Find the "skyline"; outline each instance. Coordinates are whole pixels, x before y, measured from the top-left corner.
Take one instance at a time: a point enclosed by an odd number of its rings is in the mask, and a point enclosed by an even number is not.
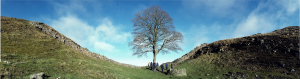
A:
[[[89,49],[92,52],[98,53],[118,62],[140,66],[145,66],[153,60],[153,55],[150,51],[147,57],[138,58],[137,56],[132,56],[132,52],[128,46],[128,42],[132,41],[134,36],[131,34],[133,31],[133,23],[129,20],[133,19],[135,14],[151,6],[158,5],[170,15],[173,20],[175,30],[181,32],[184,38],[183,43],[178,43],[183,50],[178,53],[173,52],[163,55],[158,53],[156,61],[160,63],[170,62],[180,57],[194,49],[197,46],[199,46],[204,43],[211,43],[215,41],[247,36],[259,33],[266,33],[289,26],[299,26],[299,6],[300,2],[297,0],[244,0],[243,1],[237,0],[209,0],[211,1],[203,0],[189,0],[167,1],[107,1],[87,0],[89,1],[77,0],[73,1],[69,0],[65,1],[51,0],[34,1],[30,0],[15,0],[17,1],[1,0],[1,16],[11,17],[33,21],[42,22],[52,27],[62,34],[71,39],[82,47]]]

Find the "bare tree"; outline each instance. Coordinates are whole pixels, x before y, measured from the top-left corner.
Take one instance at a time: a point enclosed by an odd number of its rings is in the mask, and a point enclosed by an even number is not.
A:
[[[179,32],[175,31],[175,27],[173,25],[173,20],[166,11],[162,10],[162,8],[158,6],[152,6],[140,12],[136,13],[135,17],[136,18],[132,19],[134,29],[132,33],[132,34],[136,35],[135,36],[132,42],[129,42],[128,46],[134,46],[131,48],[133,51],[133,56],[138,54],[138,57],[146,56],[147,58],[147,53],[150,52],[154,54],[153,62],[156,62],[156,57],[158,53],[167,54],[170,52],[166,50],[168,50],[173,51],[177,53],[179,52],[176,50],[182,50],[178,45],[177,43],[180,42],[182,43],[183,39],[183,35]]]

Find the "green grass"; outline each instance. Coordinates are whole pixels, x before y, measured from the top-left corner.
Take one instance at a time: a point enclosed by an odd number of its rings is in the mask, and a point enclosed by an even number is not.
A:
[[[1,57],[2,61],[9,61],[12,63],[8,64],[1,62],[0,65],[0,71],[5,73],[0,73],[0,76],[5,79],[16,78],[23,78],[28,79],[31,74],[35,73],[44,72],[51,79],[59,77],[69,79],[118,79],[146,79],[153,79],[175,77],[168,75],[163,74],[159,72],[155,72],[148,70],[144,67],[139,69],[126,67],[111,63],[107,61],[98,59],[92,58],[81,53],[75,50],[70,47],[63,44],[50,36],[45,34],[41,31],[37,29],[33,26],[29,24],[29,21],[20,19],[5,17],[1,17],[1,30],[5,30],[1,34]]]
[[[289,75],[285,75],[280,72],[271,71],[266,69],[264,70],[258,71],[254,71],[237,68],[238,64],[235,66],[226,66],[224,67],[218,64],[216,64],[220,58],[223,58],[220,56],[225,56],[229,59],[231,59],[231,57],[226,54],[221,54],[211,53],[210,55],[206,54],[204,54],[195,59],[190,60],[183,62],[179,65],[173,68],[176,69],[180,69],[185,68],[187,72],[188,76],[182,78],[192,78],[197,79],[201,78],[208,79],[214,79],[218,78],[220,79],[229,78],[223,75],[226,73],[231,72],[233,73],[236,72],[246,73],[249,76],[246,78],[252,79],[256,76],[254,75],[258,75],[263,79],[270,75],[277,76],[279,76],[287,78],[291,78],[292,79],[296,77]],[[238,53],[240,52],[236,52],[234,53]],[[228,53],[231,52],[230,50]],[[223,64],[225,64],[224,62]],[[208,74],[210,75],[207,75]]]
[[[286,75],[281,72],[276,72],[271,70],[263,69],[258,71],[243,69],[241,63],[244,63],[238,60],[240,56],[251,57],[250,55],[235,51],[235,52],[229,50],[223,53],[208,53],[199,55],[197,58],[191,60],[185,61],[174,67],[174,69],[178,69],[185,68],[187,72],[187,76],[181,77],[177,77],[165,74],[160,72],[161,69],[158,67],[159,71],[155,72],[148,70],[147,67],[142,67],[139,69],[126,67],[111,63],[107,61],[93,58],[83,54],[78,51],[73,49],[70,47],[63,44],[57,40],[30,25],[29,21],[20,19],[5,17],[1,17],[1,32],[1,42],[1,57],[2,61],[6,60],[12,62],[9,64],[5,64],[4,62],[0,62],[0,77],[7,79],[21,78],[28,79],[31,74],[35,73],[44,72],[51,79],[59,77],[69,79],[165,79],[169,78],[176,79],[200,79],[198,78],[207,79],[221,79],[226,78],[222,75],[229,72],[237,72],[246,73],[249,79],[254,78],[254,75],[258,75],[264,78],[269,75],[280,76],[288,78],[295,78],[290,75]],[[299,68],[295,70],[300,70]]]

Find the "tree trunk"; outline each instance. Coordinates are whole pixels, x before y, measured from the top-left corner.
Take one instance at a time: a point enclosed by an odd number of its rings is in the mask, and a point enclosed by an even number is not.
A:
[[[156,63],[156,54],[154,53],[153,63]]]
[[[154,56],[153,61],[155,64],[156,60],[156,54],[157,54],[156,50],[156,46],[153,46],[153,51],[154,49],[153,54]]]
[[[156,54],[157,56],[156,46],[154,44],[153,48],[153,52],[154,58],[153,59],[153,63],[156,63]]]

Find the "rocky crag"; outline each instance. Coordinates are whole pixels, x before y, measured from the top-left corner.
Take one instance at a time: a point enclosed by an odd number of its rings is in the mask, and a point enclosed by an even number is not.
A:
[[[46,34],[47,34],[51,36],[59,41],[64,44],[71,47],[76,50],[77,50],[82,53],[87,55],[88,56],[98,59],[106,60],[106,61],[114,63],[120,65],[127,67],[134,68],[141,68],[138,66],[136,66],[128,64],[120,63],[108,58],[104,56],[90,51],[86,48],[84,48],[79,45],[75,42],[69,38],[60,33],[53,28],[41,22],[32,21],[29,23],[35,27],[35,28],[40,30]]]

